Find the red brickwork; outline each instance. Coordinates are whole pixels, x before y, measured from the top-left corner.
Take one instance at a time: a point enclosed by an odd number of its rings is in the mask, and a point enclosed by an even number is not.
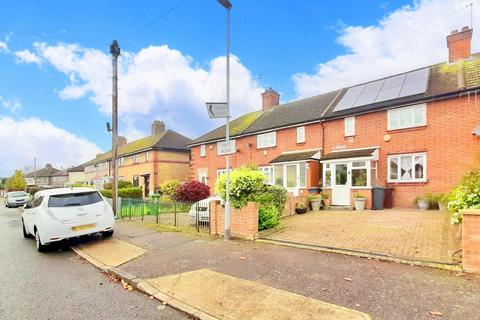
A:
[[[460,32],[454,31],[447,37],[447,44],[449,51],[449,62],[453,62],[469,58],[471,53],[471,41],[473,30],[465,26]]]
[[[463,266],[466,271],[471,272],[480,272],[480,210],[469,209],[471,210],[463,210],[463,221],[462,244]]]
[[[231,208],[231,234],[233,237],[242,238],[250,240],[258,239],[258,221],[259,217],[258,208],[258,204],[254,202],[250,202],[244,207],[239,209]],[[213,234],[224,235],[224,222],[225,212],[224,208],[219,201],[212,201],[210,204],[210,233]]]

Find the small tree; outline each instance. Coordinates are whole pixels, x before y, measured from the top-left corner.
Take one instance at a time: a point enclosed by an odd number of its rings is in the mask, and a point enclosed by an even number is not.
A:
[[[177,193],[177,189],[179,188],[181,184],[180,181],[176,180],[172,179],[174,180],[167,180],[162,183],[159,187],[159,193],[163,196],[165,196],[171,199],[174,199]]]
[[[210,190],[208,186],[198,181],[191,181],[183,183],[177,190],[176,197],[179,201],[189,202],[193,202],[202,200],[208,198],[210,194]]]
[[[6,187],[8,191],[20,191],[25,190],[26,184],[25,179],[23,174],[20,170],[16,170],[14,174],[8,179],[6,183]]]

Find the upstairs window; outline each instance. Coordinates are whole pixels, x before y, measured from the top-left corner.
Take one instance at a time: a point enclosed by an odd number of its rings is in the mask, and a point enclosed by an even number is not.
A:
[[[200,155],[201,157],[205,157],[206,155],[206,147],[204,144],[200,146]]]
[[[125,158],[123,157],[122,156],[119,160],[119,166],[124,166],[125,164]]]
[[[135,155],[133,155],[133,163],[135,164],[139,163],[140,159],[139,155],[137,154]]]
[[[263,148],[272,147],[276,146],[276,132],[268,132],[270,133],[261,134],[257,135],[257,148]]]
[[[344,134],[346,137],[355,135],[355,117],[348,117],[344,119]]]
[[[393,130],[407,128],[422,126],[426,125],[427,122],[426,117],[426,104],[420,104],[418,105],[410,106],[396,109],[388,110],[387,114],[388,120],[388,130]]]
[[[305,141],[305,128],[303,125],[302,127],[298,127],[296,130],[296,135],[297,143],[304,143]]]
[[[146,152],[145,155],[145,160],[147,163],[150,159],[150,152]]]

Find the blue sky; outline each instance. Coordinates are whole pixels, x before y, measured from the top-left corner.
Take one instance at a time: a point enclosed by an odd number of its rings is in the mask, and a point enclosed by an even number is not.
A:
[[[122,49],[120,64],[120,133],[132,140],[148,134],[151,121],[155,119],[165,120],[167,127],[193,138],[221,124],[207,118],[203,102],[224,100],[225,10],[214,0],[112,1],[69,1],[22,0],[18,1],[0,1],[0,143],[0,150],[10,149],[0,160],[0,176],[9,175],[14,168],[27,169],[36,155],[40,165],[50,163],[63,168],[86,160],[109,148],[110,138],[104,123],[110,120],[110,65],[108,50],[112,39],[117,39]],[[275,1],[233,0],[232,25],[232,113],[236,115],[260,108],[260,92],[269,86],[279,91],[283,102],[320,93],[359,82],[445,60],[446,56],[445,37],[449,31],[470,24],[467,0],[381,1]],[[476,18],[479,11],[474,6]],[[12,147],[12,141],[20,141]],[[474,41],[474,50],[479,48]]]

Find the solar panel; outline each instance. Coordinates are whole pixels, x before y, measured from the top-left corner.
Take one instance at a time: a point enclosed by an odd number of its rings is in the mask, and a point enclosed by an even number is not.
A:
[[[373,103],[381,102],[422,93],[426,91],[428,82],[429,68],[425,68],[398,75],[349,88],[337,105],[333,111],[337,111],[367,105]]]

